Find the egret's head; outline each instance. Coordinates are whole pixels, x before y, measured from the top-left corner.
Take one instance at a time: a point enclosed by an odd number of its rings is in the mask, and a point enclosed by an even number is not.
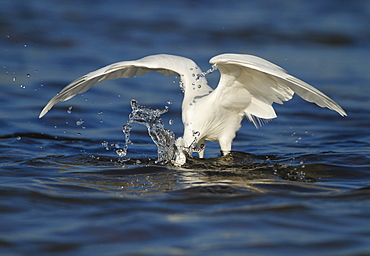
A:
[[[186,163],[187,153],[184,140],[182,137],[179,137],[175,142],[175,156],[173,161],[172,162],[174,165],[179,167],[185,164]]]

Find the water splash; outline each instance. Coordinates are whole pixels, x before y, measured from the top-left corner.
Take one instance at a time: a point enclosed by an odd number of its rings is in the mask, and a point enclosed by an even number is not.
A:
[[[160,116],[168,111],[168,107],[165,107],[165,109],[155,109],[148,107],[139,105],[138,101],[133,99],[131,102],[132,111],[129,116],[129,121],[123,126],[122,130],[125,136],[125,144],[123,148],[115,152],[121,157],[126,156],[129,144],[131,144],[130,136],[130,132],[132,128],[132,123],[136,123],[144,125],[147,127],[149,135],[157,147],[158,156],[157,163],[166,163],[172,160],[174,156],[175,146],[175,136],[173,132],[165,128],[162,120]]]
[[[202,77],[204,77],[209,74],[217,70],[218,70],[217,64],[215,64],[212,66],[213,67],[209,69],[205,72],[200,73],[202,74],[198,74],[196,80],[198,80]]]
[[[192,143],[188,146],[185,146],[185,142],[183,138],[179,137],[175,142],[174,158],[172,162],[175,166],[181,166],[186,163],[187,160],[190,155],[191,157],[194,152],[198,152],[198,153],[204,150],[205,148],[205,144],[199,144],[198,146],[200,133],[199,131],[193,131],[193,139]]]
[[[121,128],[125,136],[125,144],[122,148],[115,150],[119,157],[126,157],[129,145],[132,143],[130,139],[130,133],[132,129],[132,123],[136,123],[144,125],[147,127],[149,135],[157,147],[158,156],[157,163],[172,163],[177,166],[181,166],[186,162],[186,158],[196,152],[200,152],[204,150],[205,145],[203,144],[198,145],[198,138],[200,135],[199,131],[195,131],[193,135],[194,141],[189,146],[185,147],[183,138],[181,137],[175,141],[175,136],[173,132],[165,128],[162,120],[160,116],[168,111],[168,106],[163,109],[155,109],[148,107],[139,105],[138,101],[133,99],[131,102],[132,111],[129,116],[129,121]],[[216,64],[208,70],[197,75],[193,74],[197,81],[202,77],[204,77],[218,69]],[[179,84],[183,93],[185,91],[183,82],[181,80]],[[173,120],[169,119],[169,124],[173,125]],[[173,103],[172,101],[166,101],[169,105]],[[201,88],[201,84],[196,87]]]

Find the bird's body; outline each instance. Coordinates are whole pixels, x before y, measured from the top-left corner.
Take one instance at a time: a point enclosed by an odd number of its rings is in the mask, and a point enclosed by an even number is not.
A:
[[[67,100],[78,94],[86,91],[96,83],[109,79],[128,78],[138,75],[143,75],[150,71],[157,71],[168,76],[178,74],[181,80],[180,84],[184,93],[182,105],[182,119],[184,126],[184,136],[177,139],[176,145],[180,150],[181,160],[174,161],[179,165],[183,165],[185,157],[183,152],[197,151],[200,157],[204,156],[205,141],[218,141],[224,155],[231,151],[231,145],[236,133],[240,129],[242,120],[245,115],[257,128],[263,120],[275,118],[276,114],[272,106],[273,102],[281,104],[292,98],[295,92],[304,99],[321,107],[326,107],[337,112],[342,116],[346,115],[345,111],[331,99],[317,89],[302,81],[288,74],[284,69],[256,56],[241,54],[222,54],[211,58],[210,63],[216,65],[221,73],[219,85],[213,90],[208,84],[204,74],[194,61],[180,56],[161,54],[148,56],[138,60],[120,62],[112,64],[92,72],[79,78],[68,85],[47,104],[40,114],[40,118],[48,112],[56,102]]]

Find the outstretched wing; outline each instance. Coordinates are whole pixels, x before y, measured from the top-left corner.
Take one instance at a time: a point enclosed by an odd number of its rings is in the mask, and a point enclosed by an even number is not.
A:
[[[179,75],[184,84],[190,72],[189,69],[198,68],[198,66],[190,59],[183,57],[164,54],[160,54],[158,55],[152,55],[136,60],[119,62],[109,65],[87,74],[77,79],[69,84],[50,100],[40,113],[39,118],[43,117],[55,104],[61,101],[65,101],[75,96],[88,90],[95,84],[102,81],[110,79],[129,78],[139,75],[143,75],[151,71],[154,71],[165,74],[167,76]]]
[[[218,86],[214,92],[225,108],[233,108],[234,105],[237,110],[242,112],[258,127],[257,121],[254,117],[265,119],[275,118],[276,114],[272,106],[274,102],[281,104],[291,99],[295,93],[307,101],[312,102],[321,107],[326,107],[337,112],[342,116],[346,116],[345,111],[335,102],[327,96],[312,86],[287,73],[284,69],[274,64],[256,56],[241,54],[222,54],[211,58],[210,64],[216,64],[221,73],[221,78]]]

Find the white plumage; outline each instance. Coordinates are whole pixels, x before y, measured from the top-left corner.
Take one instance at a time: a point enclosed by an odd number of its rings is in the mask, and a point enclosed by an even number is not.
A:
[[[327,96],[312,86],[290,75],[283,68],[256,56],[241,54],[222,54],[211,58],[210,63],[216,65],[221,74],[220,82],[215,90],[209,87],[206,79],[201,70],[193,60],[187,58],[173,55],[160,54],[148,56],[137,60],[118,62],[84,75],[71,83],[49,101],[40,114],[40,118],[46,114],[56,103],[67,100],[91,88],[94,84],[108,79],[129,78],[139,75],[143,75],[151,71],[161,72],[167,76],[178,75],[181,80],[181,85],[184,92],[184,98],[182,104],[182,119],[184,126],[184,135],[176,141],[176,146],[186,152],[192,152],[189,147],[196,147],[200,157],[204,156],[205,141],[219,141],[222,153],[226,154],[230,152],[233,139],[240,128],[242,119],[245,115],[255,126],[259,125],[261,120],[276,118],[276,114],[272,106],[273,102],[281,104],[291,99],[295,93],[307,101],[312,102],[321,107],[326,107],[337,112],[342,116],[346,116],[345,112],[340,106]],[[182,165],[185,160],[178,160],[177,164]],[[178,158],[184,159],[184,155]]]

